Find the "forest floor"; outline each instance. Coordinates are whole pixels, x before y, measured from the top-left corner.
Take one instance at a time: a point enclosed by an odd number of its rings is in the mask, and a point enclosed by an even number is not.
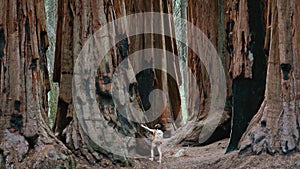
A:
[[[228,139],[226,139],[206,146],[200,147],[179,147],[170,152],[165,152],[163,158],[163,162],[160,164],[155,161],[150,161],[147,159],[140,159],[136,160],[131,168],[142,169],[158,168],[167,169],[231,169],[291,169],[300,169],[300,153],[295,153],[292,155],[274,155],[272,156],[267,154],[255,155],[246,154],[244,155],[239,155],[238,152],[234,152],[227,154],[224,153],[227,147]],[[174,151],[175,153],[181,149],[185,149],[185,156],[179,157],[174,157],[173,152]],[[154,158],[157,160],[158,157]]]
[[[155,161],[151,161],[146,158],[135,159],[133,162],[131,167],[120,167],[114,166],[109,160],[105,160],[101,162],[106,164],[105,168],[112,169],[158,169],[223,169],[300,169],[300,153],[298,152],[292,154],[282,155],[278,154],[273,156],[268,154],[252,155],[249,153],[241,155],[236,151],[231,153],[225,154],[225,152],[228,142],[228,138],[209,145],[200,147],[178,147],[173,149],[172,152],[164,152],[163,159],[161,164]],[[89,165],[80,165],[76,167],[79,169],[86,169],[103,168],[103,163],[102,166],[87,167]],[[175,153],[182,149],[186,150],[185,151],[185,155],[180,157],[174,157]],[[154,160],[158,160],[158,156],[156,156]]]

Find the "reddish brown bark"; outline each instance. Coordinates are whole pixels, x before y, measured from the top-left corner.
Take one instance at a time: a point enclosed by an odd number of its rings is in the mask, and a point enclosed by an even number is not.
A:
[[[94,33],[102,26],[121,17],[139,12],[156,11],[168,13],[172,13],[172,0],[164,1],[146,1],[132,0],[128,1],[120,0],[110,1],[112,0],[97,1],[91,0],[82,2],[72,1],[59,2],[58,7],[57,37],[54,74],[54,81],[60,82],[58,110],[53,130],[66,144],[76,155],[85,157],[92,165],[102,160],[102,156],[105,155],[116,161],[120,158],[112,155],[93,143],[83,131],[74,112],[72,100],[72,81],[74,64],[80,51],[87,40]],[[159,35],[145,34],[127,37],[126,32],[126,27],[133,26],[124,24],[114,25],[113,32],[110,39],[113,43],[116,36],[122,36],[128,40],[129,49],[122,50],[121,42],[112,48],[106,56],[105,61],[101,62],[100,66],[97,70],[96,83],[95,85],[96,89],[97,102],[99,103],[99,108],[110,125],[117,131],[129,136],[141,137],[142,133],[140,129],[139,125],[124,118],[116,109],[127,105],[122,105],[115,107],[110,96],[114,94],[111,90],[112,80],[113,75],[119,63],[130,54],[143,49],[154,47],[167,50],[177,55],[176,45],[174,39]],[[156,70],[145,70],[134,78],[130,83],[132,84],[134,93],[134,107],[139,111],[143,111],[149,109],[148,93],[157,87],[169,93],[169,103],[161,116],[157,119],[148,125],[152,127],[157,123],[162,123],[165,129],[172,131],[173,123],[177,118],[180,124],[181,117],[179,92],[176,83],[166,73]],[[165,25],[162,25],[162,30],[168,29],[172,29],[173,23],[170,21],[165,21]],[[179,65],[164,65],[170,66],[177,75],[179,80]],[[116,81],[120,84],[126,82],[121,80]],[[126,109],[119,109],[119,111],[129,111]],[[144,22],[148,25],[157,26]]]
[[[229,72],[233,79],[232,87],[233,93],[233,105],[232,128],[229,146],[228,145],[227,152],[228,152],[236,149],[240,139],[247,127],[249,122],[257,111],[263,100],[263,95],[265,88],[266,66],[266,52],[264,51],[265,35],[265,29],[266,27],[264,21],[266,7],[264,1],[257,0],[253,1],[244,0],[238,1],[235,0],[226,2],[227,30],[227,50],[230,55],[230,70]]]
[[[270,35],[266,40],[267,40],[266,44],[269,44],[269,55],[267,81],[264,103],[255,117],[254,117],[242,139],[240,145],[240,150],[251,150],[254,154],[259,154],[263,152],[272,153],[280,152],[287,153],[292,152],[297,149],[299,140],[298,121],[299,110],[298,105],[299,101],[298,92],[299,82],[298,78],[299,66],[298,67],[299,56],[298,52],[299,40],[298,36],[296,32],[299,32],[299,27],[296,21],[299,17],[298,9],[300,5],[299,1],[286,1],[279,0],[275,1],[268,1],[268,9],[272,9],[268,13],[267,18],[272,18],[267,22],[269,23]]]
[[[0,168],[40,168],[44,166],[55,167],[74,167],[74,162],[70,153],[64,145],[58,140],[57,140],[49,129],[47,114],[47,92],[50,90],[47,66],[46,51],[48,46],[48,42],[46,26],[46,18],[43,0],[39,1],[6,1],[0,1],[0,85],[0,101],[1,99],[0,110],[1,127],[0,134]]]
[[[218,52],[223,63],[224,69],[226,73],[226,79],[228,87],[227,93],[228,99],[224,115],[220,124],[220,128],[222,126],[226,128],[224,125],[229,123],[229,118],[231,113],[230,102],[232,93],[231,90],[231,86],[232,80],[227,73],[229,69],[230,59],[230,55],[226,51],[226,46],[225,31],[226,27],[225,9],[225,5],[223,1],[213,0],[215,1],[200,1],[188,0],[187,3],[187,20],[200,29],[207,37],[211,42]],[[186,142],[192,142],[193,144],[197,144],[202,128],[203,123],[202,125],[201,121],[204,121],[207,117],[209,109],[210,103],[211,85],[210,87],[209,76],[206,70],[211,68],[205,67],[201,60],[199,59],[200,57],[190,49],[188,49],[188,56],[187,60],[189,68],[193,74],[193,77],[188,77],[187,87],[188,98],[187,102],[189,115],[189,120],[191,120],[194,107],[199,107],[199,111],[194,113],[196,113],[197,125],[194,125],[192,129],[187,132],[186,138],[180,138],[183,140],[176,140],[179,142],[185,141]],[[201,46],[201,42],[196,38],[192,38],[193,41],[189,40],[189,45],[194,44]],[[220,133],[211,137],[212,140],[224,137],[226,137],[225,131],[221,137]],[[192,90],[197,88],[194,86],[198,86],[200,96],[195,95],[196,91]],[[200,105],[196,104],[197,97],[200,97]],[[192,37],[193,35],[194,32],[188,32],[188,37]],[[229,128],[227,125],[227,137],[228,135]],[[220,70],[215,70],[216,73]],[[224,112],[218,112],[221,114]]]

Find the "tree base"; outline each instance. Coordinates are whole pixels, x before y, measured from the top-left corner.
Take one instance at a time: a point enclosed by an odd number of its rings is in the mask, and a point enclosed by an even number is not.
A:
[[[276,153],[281,153],[285,154],[294,152],[297,147],[298,133],[295,112],[293,111],[286,111],[282,110],[281,104],[277,102],[273,101],[268,102],[265,100],[257,114],[253,118],[247,130],[241,139],[239,147],[240,153],[243,153],[250,150],[252,153],[256,154],[267,153],[272,155]]]
[[[37,136],[34,142],[27,137],[17,131],[13,130],[7,130],[7,128],[4,132],[4,137],[1,142],[0,147],[0,168],[8,168],[6,169],[15,168],[27,168],[38,169],[47,167],[48,168],[75,168],[75,160],[72,154],[61,142],[45,132]]]

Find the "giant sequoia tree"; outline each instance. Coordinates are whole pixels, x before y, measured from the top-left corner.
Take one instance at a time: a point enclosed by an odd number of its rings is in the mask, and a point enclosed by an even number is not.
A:
[[[254,153],[258,154],[263,152],[274,153],[279,152],[288,153],[297,149],[299,140],[299,67],[299,33],[300,29],[298,21],[300,5],[299,1],[293,0],[289,1],[279,0],[273,1],[269,0],[266,4],[267,9],[266,14],[267,27],[266,48],[269,54],[268,63],[267,81],[265,95],[265,99],[258,112],[251,122],[241,141],[240,148],[243,150],[249,147]]]
[[[74,64],[83,46],[89,38],[102,26],[121,17],[132,14],[142,12],[157,12],[172,13],[172,0],[146,1],[135,0],[129,1],[119,0],[111,1],[113,0],[97,1],[92,0],[90,1],[59,1],[58,6],[58,14],[54,76],[54,81],[59,82],[59,96],[57,114],[53,129],[56,134],[75,154],[83,156],[92,164],[100,160],[103,154],[108,155],[113,161],[113,155],[109,152],[103,150],[90,140],[87,133],[82,132],[82,127],[79,123],[73,107],[72,92],[72,80],[74,73]],[[123,39],[113,47],[105,57],[105,61],[101,62],[97,71],[96,82],[94,84],[100,111],[107,121],[108,124],[118,132],[125,135],[140,138],[142,134],[139,124],[133,122],[120,115],[121,111],[125,111],[121,114],[129,114],[130,110],[124,100],[121,100],[117,108],[112,99],[112,78],[115,70],[122,60],[128,57],[128,55],[140,50],[150,48],[157,48],[166,50],[174,54],[177,54],[176,44],[174,39],[160,35],[150,34],[144,34],[128,37],[127,36],[126,28],[134,29],[145,26],[156,27],[154,23],[147,24],[151,22],[151,18],[141,25],[114,24],[111,28],[110,40],[113,44],[116,37]],[[149,94],[153,89],[160,89],[168,93],[168,102],[162,115],[154,121],[149,123],[150,127],[159,122],[164,125],[164,130],[174,131],[173,127],[180,124],[181,119],[179,91],[175,79],[171,78],[167,73],[159,70],[151,69],[147,69],[136,75],[131,81],[132,93],[134,93],[134,106],[138,114],[146,110],[155,105],[155,101],[162,102],[159,100],[154,100],[154,105],[150,105]],[[168,29],[171,33],[173,24],[170,20],[164,20],[160,29],[163,31]],[[179,77],[179,65],[162,65],[169,66]],[[116,83],[123,85],[125,80],[119,79]],[[98,134],[100,138],[105,135],[105,130]],[[136,144],[143,144],[147,148],[147,144],[137,142]],[[142,153],[144,149],[136,149]],[[163,58],[160,62],[166,62]],[[177,118],[178,124],[174,124]],[[111,138],[110,142],[117,138]]]
[[[239,1],[227,1],[226,12],[227,16],[226,31],[226,42],[227,51],[230,56],[229,73],[233,79],[232,87],[233,97],[233,109],[232,128],[229,145],[227,151],[231,151],[237,148],[238,143],[242,135],[245,131],[249,122],[258,110],[263,100],[263,94],[265,89],[266,65],[267,60],[266,57],[266,53],[264,49],[265,30],[264,15],[264,11],[267,7],[263,1],[259,0],[255,0],[251,1],[247,0],[243,0]]]
[[[266,63],[266,58],[264,50],[264,30],[263,13],[264,7],[261,1],[249,1],[243,0],[239,1],[233,0],[224,1],[220,0],[206,1],[187,0],[187,20],[199,28],[207,37],[218,51],[219,56],[222,61],[225,73],[227,85],[227,97],[224,112],[218,112],[218,114],[223,114],[220,124],[213,135],[207,142],[210,142],[224,137],[228,137],[230,132],[230,115],[232,118],[232,126],[231,137],[228,152],[236,149],[239,141],[244,131],[247,129],[248,123],[257,111],[262,101],[265,85]],[[194,129],[183,140],[196,145],[199,140],[199,134],[202,130],[201,122],[207,118],[210,104],[211,85],[209,80],[208,69],[192,50],[188,50],[188,67],[191,69],[198,84],[190,83],[190,77],[188,86],[198,85],[200,96],[200,107],[197,118],[200,125],[193,126]],[[195,43],[200,46],[202,42],[195,39],[190,43]],[[188,90],[189,95],[193,96],[194,90]],[[190,108],[195,106],[195,103],[189,103]],[[193,33],[188,31],[188,35]],[[220,71],[215,69],[215,72]]]
[[[95,143],[89,136],[80,124],[74,110],[72,82],[76,60],[86,41],[104,25],[124,16],[137,13],[149,12],[172,13],[172,0],[116,0],[58,1],[56,43],[55,60],[53,80],[59,83],[59,97],[57,113],[52,132],[49,128],[47,94],[50,89],[46,55],[48,42],[44,4],[43,0],[13,1],[0,0],[0,7],[0,143],[0,168],[41,168],[45,166],[52,168],[75,168],[74,155],[95,167],[106,166],[108,162],[104,156],[117,163],[127,161],[127,151],[133,151],[144,155],[143,147],[147,149],[146,139],[134,139],[144,137],[139,124],[120,115],[132,113],[125,103],[121,94],[116,92],[121,98],[117,108],[112,99],[113,91],[111,90],[113,75],[120,63],[130,55],[143,49],[156,48],[165,50],[173,55],[177,55],[176,39],[156,34],[143,34],[128,36],[127,28],[136,29],[140,26],[145,29],[158,29],[174,33],[174,24],[171,19],[162,20],[158,23],[153,23],[153,17],[145,18],[142,25],[115,24],[111,29],[109,39],[111,43],[121,37],[121,41],[111,48],[99,65],[93,86],[98,107],[110,127],[119,133],[134,138],[126,143],[127,148],[119,150],[125,153],[122,157],[112,154]],[[278,152],[288,153],[297,150],[299,139],[299,80],[300,26],[298,22],[300,15],[300,2],[296,0],[187,0],[187,20],[197,27],[201,29],[217,50],[226,72],[227,90],[226,110],[216,113],[224,115],[217,130],[209,142],[229,135],[228,127],[231,111],[233,109],[231,138],[227,151],[232,151],[239,145],[240,150],[250,150],[256,154],[264,152],[272,154]],[[128,91],[131,97],[136,114],[142,113],[159,103],[161,98],[148,99],[152,89],[160,89],[167,93],[168,101],[161,115],[153,121],[148,123],[151,128],[158,122],[163,124],[167,137],[172,136],[182,124],[178,86],[180,82],[179,64],[168,64],[165,58],[156,58],[164,67],[168,67],[177,75],[175,79],[163,71],[156,69],[146,69],[132,77]],[[200,104],[190,101],[194,98],[188,98],[189,109],[199,106],[199,110],[193,118],[196,122],[182,135],[169,138],[171,145],[185,142],[197,144],[203,127],[202,123],[208,115],[212,85],[209,81],[208,70],[192,49],[188,49],[187,64],[194,76],[187,77],[187,92],[189,96],[200,98]],[[110,142],[117,138],[107,136],[105,130],[96,133],[104,141]],[[120,88],[125,87],[123,78],[116,80]],[[199,97],[192,89],[195,85],[199,86]],[[194,39],[188,42],[200,46],[201,42]],[[192,78],[196,78],[197,84],[192,83]],[[143,65],[143,61],[138,59],[139,65]],[[187,32],[188,37],[195,32]],[[87,98],[75,98],[82,101]],[[135,149],[137,144],[140,149]]]
[[[47,109],[47,93],[50,88],[47,67],[46,51],[48,46],[48,42],[46,26],[46,18],[44,6],[44,1],[10,1],[2,0],[0,3],[0,81],[0,123],[1,127],[0,132],[0,168],[41,168],[48,165],[50,168],[61,167],[65,167],[69,168],[74,167],[73,159],[70,151],[53,135],[48,126]]]
[[[227,78],[229,100],[231,95],[231,78],[232,80],[232,96],[233,106],[232,129],[228,152],[237,148],[239,141],[241,150],[245,150],[249,147],[254,152],[258,154],[264,151],[271,153],[280,152],[286,153],[293,151],[297,148],[299,139],[298,128],[299,105],[298,96],[298,85],[299,38],[298,33],[299,26],[297,20],[299,16],[299,3],[295,1],[247,0],[230,0],[226,1],[204,1],[200,4],[193,1],[188,1],[188,17],[196,25],[200,27],[216,47],[230,78]],[[194,72],[197,78],[202,79],[203,87],[201,93],[209,92],[209,85],[201,61],[194,62],[191,51],[188,56],[190,60],[189,64],[198,67]],[[204,96],[203,101],[204,111],[199,113],[205,114],[205,106],[207,103]],[[197,140],[197,135],[192,135],[193,141]],[[246,132],[245,131],[251,119],[252,120]],[[201,10],[192,10],[197,7]],[[266,74],[267,76],[266,85],[265,80]],[[206,24],[201,24],[200,20]]]

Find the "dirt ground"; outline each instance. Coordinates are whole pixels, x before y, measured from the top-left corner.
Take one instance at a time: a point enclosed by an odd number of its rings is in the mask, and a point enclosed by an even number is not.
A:
[[[224,140],[202,147],[179,147],[174,150],[174,152],[165,152],[163,158],[163,162],[160,164],[155,161],[150,161],[147,159],[137,159],[134,163],[132,168],[141,169],[160,168],[165,169],[276,169],[300,169],[300,154],[298,151],[292,155],[276,155],[272,156],[267,154],[262,154],[258,156],[249,154],[247,155],[238,155],[238,152],[233,152],[228,154],[224,154],[227,144],[228,140]],[[182,148],[186,150],[186,155],[181,157],[174,157],[171,154],[175,153]]]
[[[78,169],[86,169],[103,168],[114,169],[157,169],[155,168],[164,169],[300,169],[300,155],[299,151],[296,152],[290,155],[283,155],[277,154],[272,156],[267,154],[255,155],[251,155],[251,153],[239,155],[237,151],[227,154],[224,153],[227,147],[228,139],[226,139],[206,146],[200,147],[178,147],[171,151],[173,152],[164,152],[162,163],[160,164],[155,161],[151,161],[146,158],[135,159],[132,164],[132,167],[123,167],[123,168],[114,166],[109,160],[105,160],[101,162],[102,164],[97,165],[93,167],[88,167],[88,165],[82,164],[77,166]],[[185,149],[185,156],[177,157],[173,155],[181,149]],[[158,160],[158,156],[156,156],[154,160]]]

